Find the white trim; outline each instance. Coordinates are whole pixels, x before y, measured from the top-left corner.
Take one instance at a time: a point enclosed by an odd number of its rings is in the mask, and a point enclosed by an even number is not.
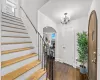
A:
[[[56,32],[43,32],[43,34],[50,34],[55,33],[56,35]]]
[[[100,48],[98,48],[98,53],[97,53],[99,57],[100,55]]]
[[[59,58],[54,58],[56,59],[54,60],[59,62],[64,63],[64,61],[63,60]]]
[[[55,58],[55,62],[56,61],[63,63],[65,62],[63,60],[59,58]],[[74,64],[70,66],[74,66],[72,67],[77,68],[78,66],[77,67],[75,63],[72,63]],[[67,63],[66,62],[66,64],[67,64]],[[69,65],[70,65],[70,64],[69,63]]]
[[[55,61],[59,61],[59,58],[55,58]]]
[[[7,0],[6,3],[10,5],[14,8],[16,8],[16,5],[12,3]]]

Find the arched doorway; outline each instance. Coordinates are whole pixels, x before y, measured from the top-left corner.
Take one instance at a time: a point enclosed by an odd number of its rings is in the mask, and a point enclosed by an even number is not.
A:
[[[54,28],[47,26],[48,27],[44,27],[43,30],[43,34],[44,40],[48,43],[50,48],[54,51],[53,57],[55,58],[56,46],[56,30]]]
[[[89,21],[88,32],[88,74],[89,80],[97,80],[97,18],[96,11],[93,10],[90,15]]]

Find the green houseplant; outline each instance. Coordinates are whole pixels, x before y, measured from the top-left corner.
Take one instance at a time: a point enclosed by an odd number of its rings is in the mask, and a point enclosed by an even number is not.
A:
[[[78,61],[81,63],[80,68],[80,72],[84,74],[85,72],[86,74],[86,70],[85,63],[87,62],[88,48],[88,40],[87,33],[83,31],[82,33],[77,33],[77,38],[78,36],[77,41],[77,45],[78,57],[79,55]]]

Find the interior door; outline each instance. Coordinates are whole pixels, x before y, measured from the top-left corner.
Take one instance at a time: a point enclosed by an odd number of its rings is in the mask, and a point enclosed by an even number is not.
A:
[[[74,39],[75,41],[74,36],[74,29],[70,27],[68,28],[66,28],[64,34],[65,32],[63,39],[63,48],[62,46],[63,50],[63,54],[61,55],[64,63],[68,64],[72,66],[74,65]]]
[[[96,12],[94,11],[92,11],[90,17],[89,21],[89,25],[88,28],[89,26],[88,33],[88,44],[89,42],[88,47],[88,74],[89,80],[97,80],[97,19]]]

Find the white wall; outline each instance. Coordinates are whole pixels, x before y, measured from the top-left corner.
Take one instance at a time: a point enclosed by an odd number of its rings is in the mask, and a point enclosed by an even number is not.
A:
[[[98,66],[97,71],[98,71],[97,80],[100,80],[100,0],[93,0],[90,10],[89,14],[90,16],[91,11],[94,10],[95,10],[97,14],[98,24],[98,58],[97,56],[98,60],[97,58],[98,62]],[[89,19],[89,16],[88,17]]]
[[[58,51],[57,52],[59,57],[56,59],[59,60],[62,62],[64,62],[75,67],[76,67],[76,58],[78,58],[77,47],[77,34],[78,32],[87,31],[88,29],[88,23],[87,25],[88,21],[88,18],[86,17],[88,16],[84,17],[71,21],[66,25],[57,24],[59,25],[57,25],[58,29],[58,50],[57,48]],[[66,49],[63,48],[64,46],[65,48]]]
[[[42,5],[46,3],[48,0],[21,0],[21,5],[30,19],[32,22],[34,26],[34,28],[35,26],[37,30],[37,28],[38,14],[38,11],[41,6],[42,8]],[[30,37],[32,41],[34,47],[38,46],[37,45],[37,36],[35,31],[33,27],[30,23],[29,21],[21,9],[20,8],[21,13],[21,17],[23,22],[24,22],[24,24],[26,27],[28,31]]]
[[[4,12],[6,12],[6,5],[5,7],[6,3],[6,0],[0,0],[2,1],[1,5],[3,13]]]
[[[43,34],[43,29],[44,27],[48,27],[48,26],[53,28],[57,31],[56,23],[49,18],[39,11],[38,12],[38,30],[42,36]]]
[[[27,18],[24,12],[21,10],[21,18],[26,28],[26,30],[27,30],[32,42],[34,47],[36,47],[37,43],[36,45],[37,40],[36,42],[37,38],[36,40],[37,35],[33,27],[30,22]]]
[[[40,7],[41,8],[48,0],[21,0],[21,5],[24,9],[33,23],[35,26],[36,28],[37,26],[37,21],[38,17],[37,19],[38,15],[38,11]]]
[[[15,13],[15,16],[20,18],[21,16],[20,8],[21,2],[21,0],[17,0]]]
[[[16,5],[14,5],[10,3],[11,6],[15,8],[16,8],[15,11],[15,15],[16,17],[20,17],[20,6],[21,0],[15,0],[17,1],[11,0],[9,0],[15,4]],[[2,11],[5,12],[6,12],[6,0],[2,0]]]

